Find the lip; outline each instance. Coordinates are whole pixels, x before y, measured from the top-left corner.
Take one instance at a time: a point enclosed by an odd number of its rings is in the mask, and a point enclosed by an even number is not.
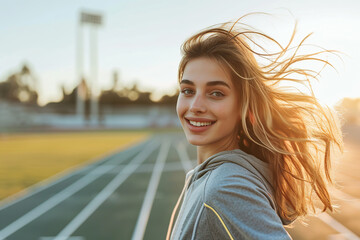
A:
[[[208,119],[205,119],[204,121],[203,117],[200,121],[200,118],[185,118],[185,120],[190,131],[195,132],[203,132],[207,130],[214,125],[216,121],[215,122]],[[206,122],[214,122],[210,125],[206,126],[195,126],[191,125],[189,120],[193,121]],[[193,120],[193,119],[197,119],[198,120]]]

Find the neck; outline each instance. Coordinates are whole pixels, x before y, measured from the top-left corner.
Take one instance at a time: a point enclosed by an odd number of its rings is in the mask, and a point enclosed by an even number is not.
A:
[[[220,152],[225,151],[232,150],[240,148],[239,147],[236,141],[230,141],[229,143],[222,145],[216,144],[216,143],[211,145],[197,146],[197,156],[198,164],[200,164],[207,160],[210,157],[215,154]]]

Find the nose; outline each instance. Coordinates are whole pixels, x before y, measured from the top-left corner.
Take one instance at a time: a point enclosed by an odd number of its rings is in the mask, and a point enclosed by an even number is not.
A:
[[[195,113],[201,113],[206,112],[207,109],[205,100],[203,98],[201,94],[197,94],[193,97],[193,101],[191,103],[190,108],[190,112]]]

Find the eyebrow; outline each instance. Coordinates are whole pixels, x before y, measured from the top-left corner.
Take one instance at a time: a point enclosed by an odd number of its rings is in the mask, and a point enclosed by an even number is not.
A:
[[[215,80],[217,81],[211,81],[206,83],[207,86],[212,86],[221,85],[229,88],[230,90],[230,86],[226,83],[223,81]],[[190,81],[192,80],[182,79],[184,80],[181,80],[180,84],[187,84],[195,86],[193,85],[195,85],[194,82]]]

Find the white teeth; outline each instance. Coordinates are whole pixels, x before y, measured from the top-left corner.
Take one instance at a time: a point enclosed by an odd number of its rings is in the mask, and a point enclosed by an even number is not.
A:
[[[192,121],[190,120],[191,125],[198,126],[207,126],[212,124],[212,122],[198,122]]]

